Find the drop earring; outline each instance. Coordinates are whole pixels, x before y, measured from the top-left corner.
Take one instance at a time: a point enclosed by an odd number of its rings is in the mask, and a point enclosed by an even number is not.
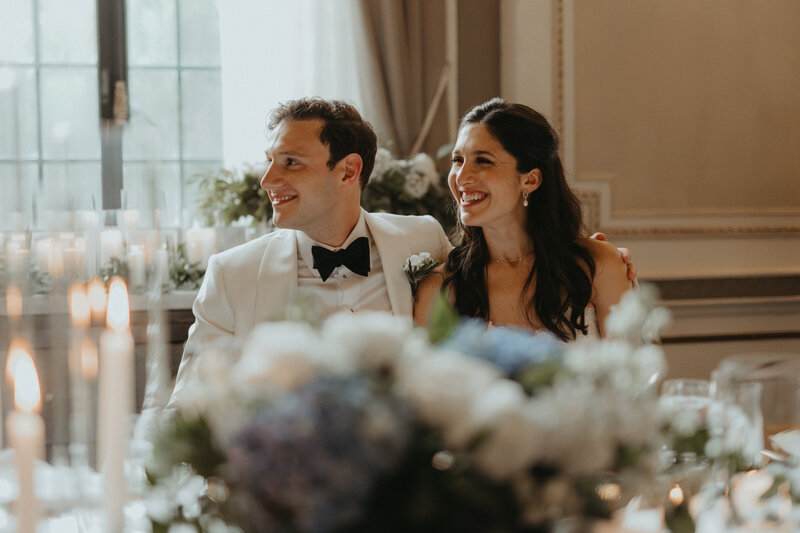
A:
[[[524,207],[528,207],[528,197],[529,193],[527,190],[523,190],[522,193],[523,201],[522,203]]]

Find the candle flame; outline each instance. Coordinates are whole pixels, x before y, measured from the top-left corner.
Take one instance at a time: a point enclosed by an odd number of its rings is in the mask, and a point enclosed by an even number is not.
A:
[[[678,506],[682,504],[684,500],[684,495],[682,490],[678,484],[675,484],[673,488],[669,492],[669,498],[673,505]]]
[[[80,364],[83,377],[90,380],[96,378],[98,371],[98,354],[96,345],[90,338],[84,337],[81,348],[81,359]]]
[[[91,310],[97,315],[101,315],[105,314],[107,302],[106,297],[106,292],[104,284],[99,279],[95,278],[90,281],[88,288],[88,294]]]
[[[18,362],[21,358],[28,357],[31,351],[30,346],[24,341],[20,339],[16,339],[11,342],[9,349],[6,366],[6,377],[9,383],[13,383],[15,369]]]
[[[74,282],[70,288],[69,293],[69,303],[72,322],[75,327],[87,327],[89,324],[91,308],[90,303],[89,296],[84,285],[79,282]]]
[[[7,315],[11,318],[17,318],[21,317],[23,309],[23,296],[20,287],[12,284],[8,286],[6,299]]]
[[[22,349],[13,368],[15,406],[19,410],[30,413],[39,411],[41,406],[41,397],[39,381],[35,365],[29,354]]]
[[[121,331],[128,330],[130,325],[129,316],[129,301],[127,289],[125,282],[120,278],[115,278],[111,283],[109,290],[107,317],[107,327],[115,331]]]

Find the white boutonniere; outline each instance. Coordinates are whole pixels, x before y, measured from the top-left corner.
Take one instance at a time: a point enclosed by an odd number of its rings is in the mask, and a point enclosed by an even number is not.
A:
[[[440,263],[431,257],[429,252],[421,252],[423,253],[411,255],[404,264],[404,270],[410,283],[413,297],[416,298],[417,289],[419,282],[426,278]]]

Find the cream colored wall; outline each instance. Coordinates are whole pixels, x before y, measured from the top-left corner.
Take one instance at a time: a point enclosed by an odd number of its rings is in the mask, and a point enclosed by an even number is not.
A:
[[[573,0],[503,0],[501,4],[501,96],[530,105],[546,114],[562,134],[565,167],[584,204],[590,229],[605,231],[616,245],[631,247],[642,279],[702,280],[708,277],[800,276],[800,148],[800,34],[795,27],[800,17],[800,4],[794,0],[775,0],[768,3],[746,1],[679,0],[582,2]],[[733,298],[668,303],[679,318],[666,334],[679,341],[665,346],[673,375],[705,375],[723,356],[744,351],[800,351],[800,296],[786,294],[752,302]]]
[[[532,105],[547,114],[562,132],[566,168],[586,201],[590,221],[620,242],[644,251],[636,256],[644,277],[687,277],[720,274],[800,273],[800,149],[800,100],[795,92],[800,85],[800,32],[794,31],[792,21],[800,20],[800,2],[781,0],[768,3],[682,0],[649,2],[608,1],[600,3],[566,0],[502,1],[501,92],[507,98]]]

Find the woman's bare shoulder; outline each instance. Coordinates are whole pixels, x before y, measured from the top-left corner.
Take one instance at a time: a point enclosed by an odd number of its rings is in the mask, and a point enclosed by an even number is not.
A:
[[[580,238],[578,242],[583,247],[588,250],[595,264],[596,270],[596,276],[601,274],[610,274],[615,275],[621,272],[627,273],[627,268],[620,252],[614,245],[608,242],[589,238]]]

